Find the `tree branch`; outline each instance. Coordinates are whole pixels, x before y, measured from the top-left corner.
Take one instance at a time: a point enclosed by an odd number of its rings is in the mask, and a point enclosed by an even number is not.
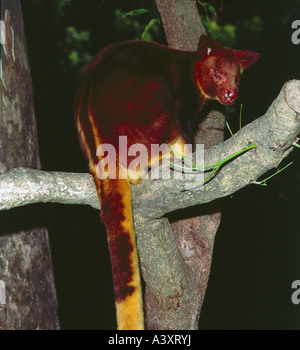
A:
[[[167,218],[163,217],[166,213],[182,208],[211,201],[215,199],[229,195],[250,183],[271,168],[276,167],[279,163],[290,151],[291,147],[300,131],[300,81],[291,81],[286,84],[265,115],[244,128],[223,144],[210,148],[205,154],[205,164],[211,164],[225,158],[251,143],[255,143],[257,147],[227,164],[212,180],[197,191],[183,191],[185,183],[181,181],[144,181],[138,186],[133,187],[133,206],[135,222],[135,227],[141,267],[146,284],[146,317],[148,329],[197,329],[200,312],[208,277],[211,260],[215,229],[218,225],[219,213],[208,208],[207,212],[196,212],[196,215],[204,215],[209,220],[204,220],[207,227],[201,228],[200,233],[194,230],[193,212],[190,213],[192,219],[180,221],[180,226],[175,237],[172,233]]]
[[[222,144],[213,147],[205,151],[205,165],[211,164],[227,157],[235,152],[244,148],[250,143],[254,143],[257,147],[226,164],[216,176],[199,190],[185,191],[186,180],[151,180],[151,176],[136,186],[132,187],[133,196],[132,201],[133,207],[140,215],[150,218],[158,218],[172,211],[194,205],[206,203],[229,195],[254,181],[269,170],[276,167],[291,151],[297,136],[300,132],[300,80],[293,80],[286,83],[278,96],[271,105],[265,115],[257,119],[242,129]],[[51,202],[67,204],[87,204],[99,210],[99,204],[92,176],[87,174],[56,172],[48,172],[24,168],[16,168],[0,174],[0,210],[8,209],[19,206],[40,202]]]
[[[174,48],[192,51],[197,50],[198,41],[201,34],[205,33],[204,27],[198,12],[196,0],[156,0],[156,4],[162,19],[166,36],[168,42],[168,46]]]
[[[163,296],[160,291],[154,290],[161,275],[158,263],[155,270],[158,276],[152,275],[152,279],[147,281],[145,292],[145,308],[147,328],[158,329],[167,325],[173,330],[177,327],[193,329],[197,329],[198,320],[208,280],[210,269],[215,235],[220,223],[221,217],[219,201],[215,201],[208,205],[197,206],[169,215],[170,227],[176,240],[173,244],[180,248],[179,256],[174,256],[175,260],[179,261],[183,264],[180,276],[176,275],[177,281],[181,279],[185,281],[182,291],[177,288],[172,298]],[[196,51],[200,36],[206,32],[197,9],[197,0],[156,0],[156,4],[160,14],[169,46],[178,49]],[[202,121],[195,136],[194,144],[200,143],[204,144],[206,149],[223,142],[224,138],[224,123],[219,119],[225,119],[223,114],[213,110]],[[140,250],[140,260],[144,259],[141,252],[148,258],[148,250],[143,249],[147,243],[138,239],[138,245]],[[154,250],[159,250],[160,246],[159,239],[165,236],[163,232],[152,232],[158,240]],[[170,246],[166,251],[179,251]],[[177,285],[171,280],[167,280],[170,286]],[[147,266],[142,266],[142,270],[147,270]],[[190,295],[183,292],[187,291]],[[176,305],[180,305],[180,309]]]
[[[92,176],[88,174],[57,172],[47,172],[33,169],[23,168],[16,168],[0,174],[0,210],[7,209],[24,205],[42,202],[48,202],[66,204],[86,204],[100,210],[99,201],[97,195],[96,190]]]
[[[258,147],[251,150],[223,166],[219,174],[197,191],[185,191],[186,181],[160,180],[144,180],[140,185],[133,188],[133,207],[136,207],[142,216],[157,218],[175,210],[199,204],[207,203],[216,199],[225,197],[250,184],[269,170],[277,167],[282,160],[293,150],[292,146],[300,132],[300,80],[293,80],[286,83],[278,96],[271,105],[265,115],[257,119],[239,131],[232,137],[223,143],[205,151],[205,165],[209,165],[226,158],[236,152],[245,148],[250,144],[254,144]],[[140,204],[140,201],[145,202],[145,206]]]

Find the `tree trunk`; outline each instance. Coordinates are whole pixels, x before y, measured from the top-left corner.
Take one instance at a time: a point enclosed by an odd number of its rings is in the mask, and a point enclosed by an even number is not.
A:
[[[148,270],[151,263],[144,255],[150,254],[149,249],[145,249],[144,244],[139,244],[139,249],[146,283],[145,302],[146,323],[148,329],[197,329],[201,309],[209,276],[213,250],[214,238],[220,222],[221,216],[218,201],[206,205],[173,213],[166,219],[156,220],[156,223],[148,223],[155,238],[152,241],[150,250],[155,251],[155,255],[158,262],[157,250],[161,249],[161,239],[167,239],[168,243],[160,256],[162,263],[158,263],[156,268],[151,268],[151,274]],[[174,48],[186,50],[196,50],[200,36],[206,32],[199,16],[195,0],[155,0],[161,16],[169,46]],[[194,142],[204,144],[207,149],[223,141],[223,123],[215,118],[221,116],[219,112],[214,111],[209,114],[200,127]],[[177,260],[176,267],[169,268],[170,259]],[[171,252],[167,258],[164,250]],[[156,227],[163,237],[156,231],[152,227]],[[141,238],[137,237],[138,245]],[[145,225],[145,230],[149,229]]]
[[[0,238],[0,285],[2,298],[0,302],[0,329],[58,329],[57,303],[48,233],[46,228],[35,228],[36,208],[22,208],[1,213],[0,220],[1,225]],[[15,167],[24,167],[40,169],[36,124],[33,105],[33,95],[30,71],[26,47],[20,1],[1,0],[2,15],[1,19],[5,21],[6,43],[1,45],[0,84],[1,95],[0,100],[0,136],[0,171],[3,172]]]

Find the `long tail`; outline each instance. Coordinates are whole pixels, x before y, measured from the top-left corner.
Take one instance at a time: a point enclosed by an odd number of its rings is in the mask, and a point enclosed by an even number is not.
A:
[[[143,320],[143,306],[139,267],[132,212],[131,201],[131,189],[128,180],[118,179],[110,179],[100,180],[94,175],[95,182],[100,200],[101,204],[101,215],[107,231],[108,243],[111,261],[116,309],[117,317],[118,329],[123,330],[139,330],[144,329]]]
[[[89,166],[91,174],[93,175],[101,206],[101,215],[106,228],[111,261],[117,317],[118,329],[123,330],[138,330],[144,328],[143,321],[143,308],[141,287],[134,227],[131,204],[131,189],[128,180],[118,179],[108,179],[100,180],[96,173],[96,168],[100,158],[97,157],[96,152],[97,148],[102,142],[93,114],[88,102],[89,96],[89,89],[85,88],[87,87],[90,79],[88,75],[78,91],[75,104],[75,114],[79,137],[82,149],[89,161]]]

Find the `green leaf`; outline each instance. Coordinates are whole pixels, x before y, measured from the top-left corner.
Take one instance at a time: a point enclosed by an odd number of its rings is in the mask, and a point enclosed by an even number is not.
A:
[[[77,52],[73,50],[69,55],[69,59],[72,64],[72,65],[76,65],[79,61],[79,57]]]
[[[149,10],[145,9],[136,9],[138,10],[134,10],[124,13],[122,16],[122,18],[135,17],[139,16],[146,13],[149,13]]]
[[[215,6],[209,5],[208,8],[209,11],[213,14],[217,13],[216,12],[215,8],[213,7]]]
[[[159,18],[155,18],[151,20],[150,21],[145,28],[144,32],[143,32],[141,37],[143,41],[144,40],[147,40],[148,33],[151,28],[156,24],[159,24],[160,23],[160,19]]]

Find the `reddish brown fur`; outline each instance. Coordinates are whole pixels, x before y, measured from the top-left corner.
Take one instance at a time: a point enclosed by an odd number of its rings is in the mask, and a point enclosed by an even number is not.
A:
[[[125,182],[128,180],[117,180],[108,182],[109,189],[101,188],[102,194],[101,196],[102,202],[101,212],[103,221],[106,226],[110,226],[111,232],[108,242],[112,267],[112,272],[114,280],[115,298],[117,302],[119,302],[125,299],[127,295],[131,295],[135,288],[129,285],[133,271],[130,262],[130,255],[133,249],[133,245],[130,239],[130,232],[126,232],[120,224],[122,222],[126,219],[123,210],[122,196],[119,192],[114,190],[114,187],[119,187],[121,182]],[[114,220],[111,220],[111,213],[114,213]],[[103,184],[105,180],[101,182]]]
[[[127,136],[127,151],[131,145],[140,143],[145,145],[150,155],[151,144],[175,143],[179,138],[181,143],[192,143],[195,123],[199,112],[208,99],[216,99],[223,104],[232,104],[237,97],[237,87],[240,77],[240,71],[255,62],[259,55],[248,51],[237,51],[225,48],[206,36],[201,36],[197,52],[188,52],[171,49],[165,46],[147,42],[127,42],[113,45],[100,52],[84,70],[76,98],[75,112],[80,141],[84,152],[89,160],[90,170],[94,177],[101,205],[101,215],[107,231],[112,267],[118,324],[120,329],[143,329],[143,318],[140,282],[132,214],[130,186],[128,180],[114,179],[100,180],[97,176],[97,164],[104,156],[96,156],[97,147],[106,143],[113,145],[119,155],[119,136]],[[117,171],[130,162],[135,157],[119,156],[117,160]],[[149,158],[143,160],[142,168],[146,168],[154,160]]]

